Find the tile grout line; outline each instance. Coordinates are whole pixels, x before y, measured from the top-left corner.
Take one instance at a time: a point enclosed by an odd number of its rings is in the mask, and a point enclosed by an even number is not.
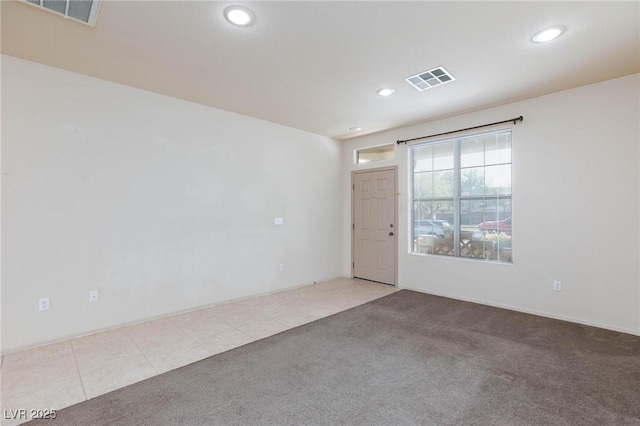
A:
[[[234,331],[239,333],[255,341],[255,338],[242,330],[237,326],[231,324],[223,320],[224,319],[217,318],[218,320],[231,327]],[[266,316],[265,319],[267,319]]]
[[[197,344],[205,350],[211,354],[208,356],[214,356],[220,353],[212,353],[207,347],[205,341],[191,335],[188,331],[184,329],[178,324],[173,325],[189,337]],[[233,331],[251,339],[255,339],[253,337],[242,331],[237,327],[233,325],[228,323],[222,319],[214,316],[211,317],[220,322],[231,328],[230,330],[220,331],[212,336],[217,336],[229,331]]]
[[[88,400],[88,399],[85,388],[83,379],[81,373],[80,373],[76,355],[75,350],[71,341],[72,340],[68,340],[69,344],[71,347],[75,365],[76,366],[76,370],[78,374],[85,399],[85,401]]]
[[[168,351],[172,351],[178,347],[182,347],[180,342],[174,342],[169,347],[164,347],[152,351],[148,351],[149,355],[157,354],[159,352]],[[184,330],[180,328],[177,324],[170,325],[175,328],[189,339],[191,340],[188,344],[196,344],[204,349],[199,341],[198,341]],[[140,349],[135,342],[135,341],[130,335],[130,337],[136,346],[144,356],[159,374],[163,374],[156,369],[146,355],[145,352]]]
[[[158,371],[135,341],[126,329],[122,329],[129,338],[134,345],[139,351],[142,354],[144,358],[151,367],[156,374],[150,377],[154,377],[160,374]]]
[[[194,341],[200,345],[203,345],[203,343],[200,339],[188,332],[188,330],[182,328],[182,326],[178,324],[174,324],[175,328],[176,327],[182,332]],[[229,324],[223,320],[216,317],[212,317],[216,320],[226,325],[227,326],[231,327],[231,329],[235,331],[240,331],[237,328],[230,324]],[[212,335],[214,336],[225,333],[226,332],[230,330],[223,330]]]

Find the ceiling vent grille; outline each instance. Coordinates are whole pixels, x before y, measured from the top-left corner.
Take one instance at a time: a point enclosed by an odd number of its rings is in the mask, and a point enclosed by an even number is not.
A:
[[[93,27],[96,21],[98,12],[100,6],[101,0],[22,0],[26,3],[59,15],[69,19],[89,25]]]
[[[455,80],[455,79],[447,70],[442,67],[438,67],[427,71],[425,71],[410,77],[404,78],[407,82],[421,92],[425,90],[451,82]]]

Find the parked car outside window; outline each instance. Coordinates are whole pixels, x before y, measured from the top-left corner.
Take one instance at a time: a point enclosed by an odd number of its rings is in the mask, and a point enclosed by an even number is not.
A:
[[[479,227],[480,231],[491,233],[498,233],[502,232],[509,236],[512,234],[511,217],[508,217],[504,219],[499,221],[488,221],[480,223]]]
[[[453,230],[452,226],[449,222],[442,220],[418,220],[414,222],[414,237],[416,238],[421,235],[433,235],[439,237],[444,237],[449,235]]]

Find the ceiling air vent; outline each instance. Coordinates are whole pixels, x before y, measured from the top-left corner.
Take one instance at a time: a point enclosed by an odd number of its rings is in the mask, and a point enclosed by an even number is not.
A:
[[[92,26],[96,25],[95,24],[101,0],[22,0],[26,3],[60,15],[66,18]]]
[[[438,67],[428,71],[422,72],[411,77],[405,78],[407,82],[418,90],[423,91],[455,80],[455,78],[447,71],[442,67]]]

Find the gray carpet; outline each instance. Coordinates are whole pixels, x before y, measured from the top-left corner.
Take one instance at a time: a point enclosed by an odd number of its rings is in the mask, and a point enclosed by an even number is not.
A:
[[[321,425],[327,424],[370,425],[426,424],[431,425],[569,425],[640,424],[640,337],[404,290],[338,314],[152,378],[60,411],[56,420],[41,421],[48,425]]]

